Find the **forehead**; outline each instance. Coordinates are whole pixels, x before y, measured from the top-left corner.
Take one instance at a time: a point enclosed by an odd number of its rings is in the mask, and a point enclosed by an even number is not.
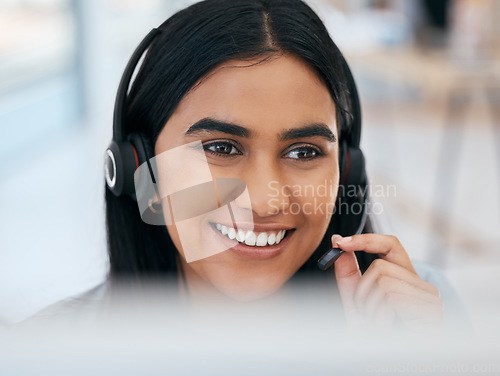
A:
[[[222,64],[201,79],[187,95],[180,102],[169,121],[172,125],[182,123],[188,126],[201,118],[209,116],[247,126],[266,129],[287,128],[313,121],[322,122],[335,126],[335,105],[326,86],[310,66],[299,58],[289,55],[281,55],[259,63],[262,59],[252,61],[242,60],[232,60]]]

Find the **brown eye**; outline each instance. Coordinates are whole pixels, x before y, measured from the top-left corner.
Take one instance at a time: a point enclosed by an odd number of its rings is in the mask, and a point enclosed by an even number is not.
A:
[[[320,151],[318,149],[308,146],[303,146],[290,150],[290,151],[286,153],[284,157],[292,159],[301,160],[310,160],[318,157],[322,155]]]
[[[223,157],[235,155],[239,155],[242,153],[231,143],[218,141],[220,142],[215,142],[204,145],[204,149],[209,152],[215,155],[219,156],[223,156]]]

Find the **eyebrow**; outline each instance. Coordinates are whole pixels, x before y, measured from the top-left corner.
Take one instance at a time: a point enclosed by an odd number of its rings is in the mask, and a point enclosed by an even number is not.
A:
[[[241,126],[235,124],[222,121],[211,118],[204,118],[191,125],[185,134],[188,135],[194,135],[199,133],[208,132],[220,132],[229,134],[240,137],[249,138],[251,133],[248,129]]]
[[[231,123],[218,120],[211,118],[203,118],[189,127],[185,134],[188,135],[195,135],[206,132],[211,133],[216,132],[220,132],[246,138],[251,137],[252,132],[247,128]],[[298,128],[291,128],[282,132],[279,137],[280,141],[287,141],[302,138],[317,137],[317,136],[325,138],[331,142],[336,142],[336,137],[329,127],[323,123],[314,123]]]
[[[322,123],[315,123],[303,127],[297,128],[292,128],[285,131],[280,135],[280,140],[285,141],[302,138],[315,137],[319,136],[325,138],[331,142],[336,142],[336,138],[334,134],[331,130],[326,124]]]

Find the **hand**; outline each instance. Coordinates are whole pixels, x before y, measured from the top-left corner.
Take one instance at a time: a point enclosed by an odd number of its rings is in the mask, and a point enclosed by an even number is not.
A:
[[[344,238],[339,235],[332,235],[332,241],[333,247],[338,247],[345,251],[334,265],[337,282],[346,315],[349,323],[358,328],[366,324],[379,325],[400,323],[406,328],[419,330],[423,327],[433,328],[443,322],[443,306],[438,289],[420,278],[416,272],[407,253],[397,238],[393,236],[374,234],[363,234]],[[381,258],[374,261],[362,276],[354,251],[363,251],[369,253],[379,254]]]

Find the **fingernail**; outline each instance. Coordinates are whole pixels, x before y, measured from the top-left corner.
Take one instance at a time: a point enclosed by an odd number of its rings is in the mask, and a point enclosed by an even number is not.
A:
[[[337,244],[343,244],[351,241],[352,239],[352,237],[347,237],[345,238],[340,239],[342,240],[337,241]]]

